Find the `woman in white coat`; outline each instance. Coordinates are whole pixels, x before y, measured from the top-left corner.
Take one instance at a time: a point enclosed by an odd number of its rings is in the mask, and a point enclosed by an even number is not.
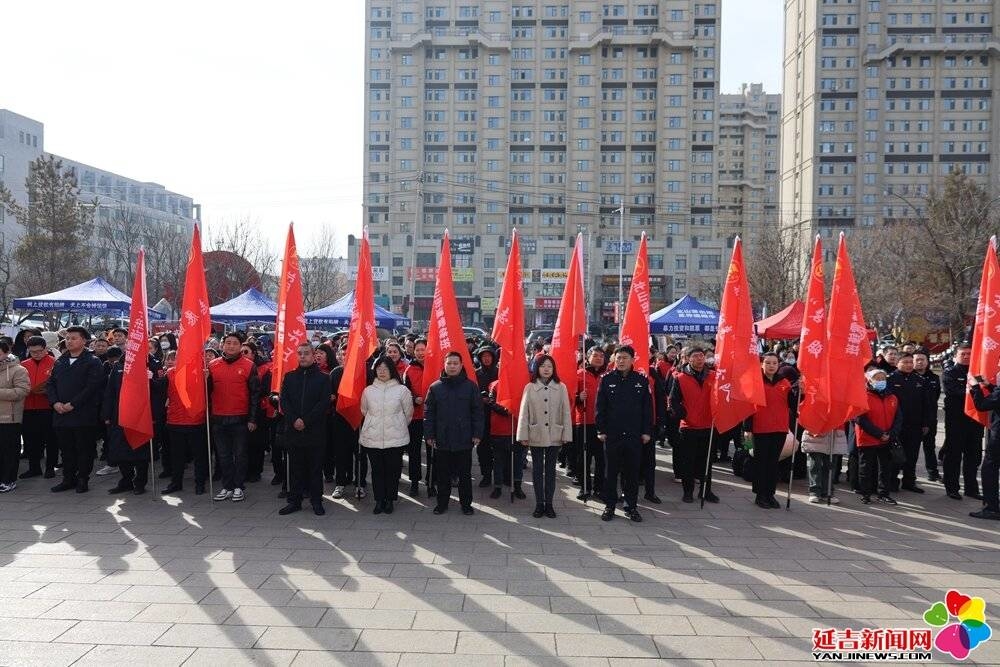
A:
[[[403,385],[395,363],[386,356],[381,356],[374,364],[375,380],[363,392],[360,405],[364,420],[360,432],[359,440],[371,463],[372,484],[375,503],[374,514],[393,513],[393,502],[397,499],[401,470],[403,451],[410,441],[408,428],[414,407],[410,390]]]
[[[532,464],[533,485],[536,501],[536,507],[533,516],[538,518],[544,515],[550,518],[557,517],[552,504],[555,486],[555,472],[558,454],[562,445],[572,442],[572,419],[566,386],[559,381],[552,356],[544,355],[537,362],[531,383],[525,389],[521,400],[516,439],[522,444],[530,447]]]

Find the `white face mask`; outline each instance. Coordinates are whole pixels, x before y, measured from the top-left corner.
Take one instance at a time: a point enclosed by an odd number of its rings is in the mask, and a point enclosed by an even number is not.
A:
[[[715,361],[715,360],[714,356],[709,356],[705,358],[705,361],[706,365],[714,365]]]
[[[159,344],[161,350],[166,350],[170,349],[170,345],[169,341],[161,341]]]

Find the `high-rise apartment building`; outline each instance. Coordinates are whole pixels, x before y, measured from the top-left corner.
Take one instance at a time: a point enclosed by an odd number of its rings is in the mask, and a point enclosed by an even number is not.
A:
[[[719,132],[717,147],[718,203],[716,220],[723,229],[738,229],[749,244],[758,236],[763,225],[777,225],[779,192],[778,167],[780,156],[779,138],[781,99],[780,94],[767,94],[760,83],[742,84],[741,93],[720,95],[718,104]]]
[[[997,80],[999,43],[993,29],[1000,5],[997,0],[786,0],[780,205],[784,227],[799,233],[804,250],[809,249],[811,232],[832,236],[836,230],[871,227],[881,220],[910,217],[921,212],[923,196],[955,169],[995,186],[997,177],[991,151],[997,144],[998,126],[991,86]]]
[[[513,227],[521,234],[530,325],[543,326],[554,322],[565,278],[569,251],[578,232],[587,241],[586,266],[592,320],[612,321],[619,296],[619,260],[623,257],[626,289],[641,232],[648,233],[652,300],[654,308],[687,293],[716,297],[732,233],[718,225],[716,157],[721,0],[573,0],[366,0],[365,163],[364,205],[375,265],[386,267],[386,280],[375,287],[419,322],[428,318],[442,233],[450,229],[458,298],[467,323],[492,320]]]

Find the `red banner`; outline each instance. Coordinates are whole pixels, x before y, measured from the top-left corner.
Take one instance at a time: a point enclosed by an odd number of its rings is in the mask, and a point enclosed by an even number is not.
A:
[[[530,381],[525,351],[524,298],[520,252],[520,244],[516,230],[514,230],[504,279],[496,312],[491,338],[496,342],[500,349],[496,402],[511,412],[513,419],[517,418],[524,388]]]
[[[139,249],[130,312],[130,320],[125,352],[124,371],[119,399],[119,424],[123,431],[126,439],[132,449],[137,449],[151,440],[153,436],[153,429],[150,394],[150,381],[148,373],[148,316],[144,264],[144,250]]]
[[[582,234],[578,234],[572,255],[561,305],[557,317],[550,349],[550,354],[555,361],[557,373],[567,382],[567,390],[571,378],[575,377],[577,368],[576,353],[581,347],[580,337],[586,334],[587,323],[583,279],[583,245]]]
[[[211,333],[210,308],[201,248],[200,230],[196,224],[194,229],[186,272],[178,332],[179,336],[175,375],[176,387],[181,402],[190,414],[204,414],[206,409],[206,388],[204,370],[205,365],[204,346]]]
[[[278,297],[274,348],[272,356],[272,375],[270,391],[279,392],[284,377],[298,366],[296,354],[299,346],[304,343],[308,343],[299,261],[292,225],[290,223],[287,236]]]
[[[374,310],[374,296],[369,242],[366,231],[362,237],[358,263],[359,267],[351,318],[343,374],[339,387],[336,409],[355,429],[359,428],[364,418],[360,410],[361,396],[367,384],[367,361],[378,347],[378,341]]]
[[[649,368],[650,327],[649,322],[649,283],[647,245],[646,236],[643,232],[640,243],[625,309],[623,323],[621,328],[620,341],[622,345],[630,345],[635,349],[636,355],[634,365],[635,370],[648,376]]]
[[[827,326],[830,399],[831,403],[827,428],[834,428],[868,410],[867,383],[864,374],[865,365],[871,360],[871,350],[864,318],[844,235],[840,233]]]
[[[438,380],[442,372],[446,355],[452,351],[457,351],[461,355],[464,369],[469,378],[475,381],[475,369],[465,340],[457,305],[452,277],[451,254],[449,235],[446,229],[443,239],[440,262],[432,305],[423,376],[424,382],[424,396],[432,383]]]
[[[801,330],[798,363],[801,372],[799,422],[807,432],[821,434],[828,431],[827,424],[829,416],[829,365],[826,329],[825,288],[821,238],[817,235],[814,249]]]
[[[979,296],[976,313],[968,377],[981,376],[991,384],[996,382],[996,375],[1000,361],[1000,344],[994,336],[1000,329],[1000,267],[997,256],[994,237],[988,245],[982,273]],[[964,411],[971,418],[985,426],[989,426],[989,413],[976,411],[970,394],[966,393]]]
[[[763,378],[759,360],[748,280],[743,259],[741,240],[737,237],[735,243],[721,303],[715,353],[716,363],[716,382],[712,389],[711,400],[715,427],[720,433],[730,430],[756,411],[756,407],[765,405]]]

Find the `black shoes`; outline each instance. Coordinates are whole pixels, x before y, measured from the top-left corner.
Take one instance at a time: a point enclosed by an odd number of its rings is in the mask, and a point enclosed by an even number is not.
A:
[[[76,493],[80,494],[85,493],[89,491],[89,484],[87,478],[78,479],[76,485]]]
[[[965,492],[965,497],[970,498],[981,501],[983,500],[983,496],[978,491],[976,492],[971,492],[973,493]]]
[[[694,501],[693,494],[689,493],[685,493],[682,498],[682,502],[687,503],[693,503]]]
[[[428,486],[428,488],[427,492],[428,498],[432,498],[437,496],[437,491],[436,486]]]
[[[719,497],[711,491],[704,494],[704,501],[711,503],[719,503],[720,501]]]
[[[288,515],[301,510],[301,505],[290,503],[278,510],[279,515]]]
[[[316,516],[322,516],[326,514],[325,509],[322,504],[314,504],[313,507],[313,511]]]
[[[545,516],[549,518],[556,518],[556,513],[551,505],[547,505],[544,510]]]
[[[433,510],[433,514],[437,515],[441,515],[447,511],[447,506],[445,505],[437,505]]]
[[[970,517],[981,519],[994,520],[1000,520],[1000,512],[985,507],[978,511],[970,512]]]
[[[108,494],[114,495],[129,492],[133,490],[133,486],[131,484],[125,485],[121,483],[117,483],[113,488],[108,489]]]
[[[171,494],[183,490],[182,484],[174,483],[170,483],[163,491],[164,494]]]
[[[755,505],[761,508],[766,509],[771,509],[771,506],[768,500],[759,497],[755,499]]]
[[[195,495],[204,495],[206,492],[205,485],[203,484],[196,484],[195,491]]]
[[[495,487],[492,492],[491,492],[489,497],[493,499],[497,499],[501,497],[502,493],[502,488],[500,487]]]
[[[861,495],[861,503],[867,505],[871,503],[871,499],[870,495]]]
[[[158,479],[168,479],[172,477],[172,472],[165,470],[158,475]]]
[[[383,510],[383,503],[381,502],[376,502],[374,507],[373,510],[373,514],[377,515],[382,514]]]
[[[925,492],[924,489],[918,487],[914,484],[904,484],[901,488],[907,491],[922,494]]]
[[[601,520],[607,522],[613,520],[615,516],[615,509],[612,507],[605,509],[601,516]]]
[[[386,514],[392,514],[394,510],[393,501],[386,501],[383,506],[383,512]]]
[[[276,486],[282,484],[283,480],[282,477],[276,474],[272,478],[269,485]],[[329,483],[333,481],[331,476],[327,476],[326,482]]]
[[[662,500],[659,497],[652,493],[648,493],[644,495],[644,499],[654,504],[661,504]]]
[[[892,498],[889,494],[879,494],[877,498],[879,501],[889,505],[896,505],[898,504],[896,500]]]
[[[51,488],[51,492],[57,493],[73,489],[75,489],[77,485],[75,481],[71,480],[64,480],[64,481]]]
[[[463,506],[461,509],[463,515],[469,516],[474,514],[474,509],[470,506]]]
[[[955,500],[962,500],[962,496],[960,493],[956,492],[949,492],[946,494],[948,498]]]
[[[55,473],[54,469],[48,468],[47,468],[43,475],[44,480],[45,479],[51,479],[55,477]]]
[[[419,482],[411,482],[409,490],[409,496],[413,497],[417,497],[419,494]]]
[[[932,471],[928,471],[928,476],[927,478],[929,482],[935,482],[939,481],[940,477],[938,471],[934,470],[930,470]]]
[[[133,494],[136,495],[142,495],[146,493],[146,489],[143,485],[139,487],[135,487],[133,490]]]
[[[485,488],[489,487],[492,483],[490,478],[484,476],[480,481],[478,485],[480,489],[481,488]]]
[[[633,508],[631,509],[625,509],[625,516],[632,521],[637,523],[642,521],[642,518],[640,514],[637,509]]]
[[[769,507],[773,509],[778,509],[782,506],[773,495],[768,500]]]
[[[537,504],[532,514],[533,518],[541,518],[545,512],[544,506],[540,504]]]
[[[590,494],[583,491],[582,491],[575,497],[579,500],[581,500],[585,502],[589,500],[590,496]]]
[[[514,482],[514,488],[513,493],[515,498],[524,500],[526,496],[521,487],[521,482]]]
[[[43,475],[40,469],[33,469],[29,468],[29,469],[19,475],[19,479],[27,479]]]

